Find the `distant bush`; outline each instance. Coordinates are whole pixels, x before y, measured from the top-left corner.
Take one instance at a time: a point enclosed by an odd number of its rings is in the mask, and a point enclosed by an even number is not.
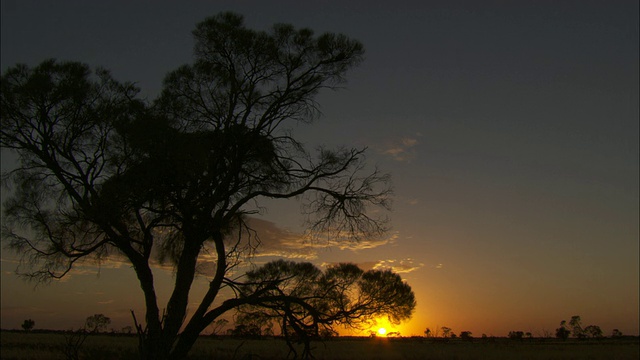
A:
[[[94,314],[94,315],[87,317],[85,323],[85,330],[96,333],[106,331],[107,327],[111,322],[110,318],[102,314]]]
[[[35,324],[35,321],[31,319],[26,319],[21,326],[22,327],[24,331],[30,331],[34,328]]]
[[[555,334],[556,338],[560,339],[565,340],[568,338],[571,333],[571,332],[566,326],[566,321],[562,320],[560,324],[561,325],[558,329],[557,327]]]
[[[585,326],[584,331],[586,335],[592,338],[601,338],[603,337],[603,333],[600,327],[596,325],[590,325],[586,327]]]

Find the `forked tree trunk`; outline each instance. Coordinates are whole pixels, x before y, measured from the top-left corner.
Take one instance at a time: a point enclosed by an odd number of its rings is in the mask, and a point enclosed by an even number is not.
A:
[[[226,272],[226,254],[222,233],[214,233],[213,238],[218,260],[217,259],[216,273],[213,280],[209,283],[209,288],[195,312],[181,334],[177,337],[175,345],[171,352],[170,359],[176,360],[185,358],[195,343],[202,331],[219,315],[226,310],[220,307],[221,313],[211,313],[207,314],[207,310],[217,296]]]
[[[149,360],[156,359],[161,360],[168,359],[168,355],[170,350],[170,343],[167,348],[167,341],[164,341],[163,336],[162,320],[160,316],[154,284],[153,274],[147,262],[142,259],[129,256],[132,262],[142,290],[144,295],[146,309],[145,314],[146,327],[143,327],[137,320],[134,312],[132,311],[133,318],[139,338],[139,355],[142,360]]]

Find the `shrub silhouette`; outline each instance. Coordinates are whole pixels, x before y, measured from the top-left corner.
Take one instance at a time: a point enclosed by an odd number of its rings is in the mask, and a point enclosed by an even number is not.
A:
[[[21,326],[24,331],[30,331],[34,328],[35,324],[35,321],[31,319],[25,319]]]

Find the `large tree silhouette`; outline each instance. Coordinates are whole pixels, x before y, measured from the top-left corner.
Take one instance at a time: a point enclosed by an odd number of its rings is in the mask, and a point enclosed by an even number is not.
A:
[[[259,280],[257,286],[228,278],[229,270],[239,264],[260,243],[246,216],[257,213],[264,199],[305,198],[310,230],[316,234],[330,234],[343,241],[358,241],[361,237],[377,235],[385,231],[385,219],[368,216],[368,206],[388,207],[388,177],[374,169],[366,172],[363,149],[320,149],[311,153],[287,131],[296,123],[310,123],[317,115],[316,95],[321,89],[339,87],[347,71],[362,60],[363,46],[358,42],[338,34],[315,35],[311,30],[276,24],[269,33],[247,29],[239,15],[224,13],[199,23],[193,33],[196,42],[194,63],[180,67],[166,76],[162,94],[151,104],[135,98],[138,91],[133,84],[116,82],[105,69],[92,70],[84,64],[48,60],[33,68],[20,64],[7,70],[1,78],[1,115],[0,145],[18,153],[19,166],[4,176],[14,188],[6,200],[2,239],[21,253],[31,268],[25,275],[39,281],[62,277],[79,261],[100,261],[115,256],[131,263],[143,292],[146,306],[145,323],[138,326],[143,358],[184,358],[200,332],[224,312],[246,305],[278,307],[272,294],[282,282]],[[204,252],[216,254],[216,265],[207,292],[186,322],[188,298],[199,259]],[[157,260],[174,265],[175,285],[162,315],[155,291],[153,268]],[[394,298],[378,298],[368,310],[405,318],[411,313],[388,308]],[[235,296],[212,308],[222,286],[238,288]],[[296,294],[289,294],[280,300],[290,301]]]

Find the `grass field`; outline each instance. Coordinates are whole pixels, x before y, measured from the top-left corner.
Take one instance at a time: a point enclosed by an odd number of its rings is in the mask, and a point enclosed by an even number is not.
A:
[[[423,359],[442,360],[501,359],[630,359],[637,360],[640,356],[640,343],[637,337],[613,340],[607,339],[595,341],[557,341],[549,339],[542,340],[516,341],[505,339],[475,340],[470,342],[458,340],[442,341],[413,338],[385,339],[387,338],[361,339],[348,338],[313,343],[313,354],[318,359]],[[203,337],[196,344],[189,359],[286,359],[289,351],[284,341],[279,339],[247,340],[232,338],[217,338]],[[0,358],[4,360],[15,359],[66,359],[63,350],[65,341],[63,333],[28,333],[2,331],[0,335]],[[137,338],[133,336],[92,335],[88,337],[82,348],[83,359],[137,359],[136,350]]]

